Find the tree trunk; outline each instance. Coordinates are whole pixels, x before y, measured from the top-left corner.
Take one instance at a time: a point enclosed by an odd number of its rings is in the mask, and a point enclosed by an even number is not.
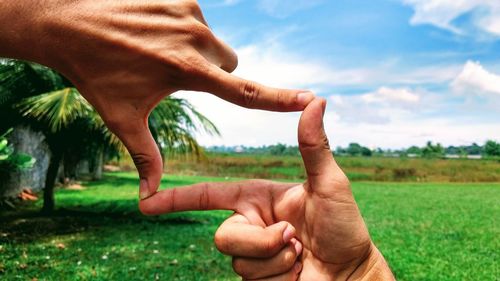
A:
[[[51,157],[49,166],[47,172],[44,191],[44,199],[42,211],[44,213],[50,213],[54,211],[55,207],[54,189],[56,180],[58,174],[59,168],[63,154],[62,150],[54,150]]]
[[[77,167],[79,160],[73,153],[70,152],[65,154],[63,157],[63,166],[64,184],[74,182],[77,178],[78,176],[77,171]]]
[[[51,152],[43,134],[25,126],[17,126],[14,130],[8,137],[9,141],[17,153],[24,153],[29,155],[36,159],[36,161],[33,168],[21,171],[13,170],[8,171],[1,180],[0,185],[0,197],[16,197],[23,189],[28,188],[35,192],[40,191],[44,188]]]
[[[100,180],[102,179],[102,175],[104,163],[104,148],[101,146],[96,149],[95,155],[90,161],[91,165],[90,166],[90,171],[92,179],[93,180]]]

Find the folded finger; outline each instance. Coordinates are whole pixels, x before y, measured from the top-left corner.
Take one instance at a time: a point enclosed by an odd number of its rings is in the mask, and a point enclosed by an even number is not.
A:
[[[287,272],[283,274],[277,275],[272,277],[257,279],[247,279],[243,278],[244,281],[290,281],[294,281],[298,280],[300,273],[302,269],[302,266],[300,262],[297,262],[290,271]]]
[[[292,270],[302,250],[302,244],[294,238],[277,254],[271,258],[263,259],[255,258],[233,257],[233,268],[236,273],[245,279],[259,279],[278,275],[286,273]]]
[[[281,222],[265,227],[250,224],[246,218],[239,214],[235,214],[220,226],[215,235],[214,241],[219,251],[227,255],[240,257],[259,258],[269,258],[274,256],[284,249],[295,235],[295,228],[290,224],[286,222]]]

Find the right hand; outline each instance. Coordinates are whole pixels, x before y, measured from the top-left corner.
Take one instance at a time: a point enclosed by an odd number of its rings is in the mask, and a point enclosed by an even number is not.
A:
[[[161,155],[148,127],[148,116],[159,101],[178,90],[188,90],[208,92],[228,101],[245,107],[277,111],[301,111],[313,98],[313,94],[302,91],[270,88],[229,74],[237,67],[237,56],[232,49],[213,34],[204,18],[196,0],[122,0],[118,1],[100,0],[15,0],[1,5],[0,24],[8,22],[8,26],[0,27],[0,56],[30,60],[55,68],[73,82],[80,92],[96,109],[106,124],[124,143],[134,160],[140,175],[141,198],[146,198],[155,193],[160,183],[163,169]]]
[[[159,214],[177,211],[215,209],[235,210],[235,214],[223,223],[217,232],[215,238],[216,245],[221,252],[234,257],[233,266],[236,272],[246,280],[304,280],[308,281],[331,280],[393,280],[392,274],[384,259],[372,242],[367,229],[351,191],[348,179],[333,158],[323,127],[322,118],[325,108],[325,100],[316,99],[307,106],[302,115],[298,131],[299,146],[308,177],[304,184],[281,183],[256,180],[237,183],[207,183],[184,188],[163,191],[147,200],[141,202],[141,209],[148,214]]]

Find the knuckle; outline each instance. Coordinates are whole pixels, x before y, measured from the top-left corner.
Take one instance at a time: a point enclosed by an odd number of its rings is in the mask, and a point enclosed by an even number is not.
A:
[[[222,231],[219,229],[214,236],[214,242],[218,250],[223,253],[228,253],[229,246],[228,239],[227,235]]]
[[[199,210],[207,210],[209,206],[210,202],[209,193],[209,187],[207,183],[203,183],[201,187],[201,190],[199,198]]]
[[[210,29],[205,25],[196,20],[191,21],[193,22],[188,23],[186,27],[188,32],[191,36],[192,40],[196,43],[201,44],[207,44],[214,41],[214,36]]]
[[[300,140],[299,143],[299,150],[301,151],[312,150],[317,149],[317,148],[322,145],[319,145],[315,142],[311,140]]]
[[[276,102],[279,107],[282,107],[286,105],[286,99],[285,101],[286,95],[286,93],[282,90],[278,90],[276,96]]]
[[[255,82],[249,81],[243,81],[240,87],[240,91],[243,95],[243,99],[244,105],[249,108],[254,107],[256,102],[258,99],[261,93],[260,89],[256,84]]]
[[[286,268],[293,266],[296,260],[296,255],[294,251],[289,248],[285,253],[283,257],[283,261],[282,262],[283,266],[288,267]]]
[[[140,168],[144,168],[148,167],[153,160],[153,157],[150,155],[142,153],[131,153],[131,157],[136,167]]]
[[[194,15],[198,15],[202,14],[201,8],[197,2],[198,1],[192,0],[186,0],[184,1],[183,2],[183,7],[186,14]]]
[[[231,73],[236,70],[237,66],[238,68],[239,60],[237,54],[232,51],[230,51],[227,55],[227,60],[226,58],[227,65],[225,70],[230,73]]]
[[[323,133],[320,138],[312,135],[306,136],[307,137],[303,140],[299,140],[299,148],[301,151],[308,150],[326,150],[330,151],[331,149],[329,143],[328,137]]]
[[[263,255],[264,254],[267,256],[272,255],[272,254],[277,252],[282,245],[283,244],[283,240],[281,235],[274,235],[274,238],[270,239],[267,239],[264,243],[262,248],[264,251]]]
[[[151,216],[155,215],[153,206],[152,205],[147,203],[148,202],[140,201],[139,204],[139,209],[142,214],[147,216]]]
[[[251,274],[248,269],[248,268],[245,263],[241,258],[233,258],[232,263],[232,267],[235,273],[244,278],[244,279],[248,279],[252,278]]]
[[[174,74],[176,73],[175,77],[172,81],[173,86],[180,87],[189,88],[193,87],[193,80],[204,75],[209,72],[209,67],[205,61],[201,58],[193,54],[177,59],[173,64],[175,68]]]
[[[325,135],[327,134],[323,134],[322,139],[322,143],[321,141],[323,148],[323,149],[327,150],[331,150],[330,147],[329,141],[327,136]]]

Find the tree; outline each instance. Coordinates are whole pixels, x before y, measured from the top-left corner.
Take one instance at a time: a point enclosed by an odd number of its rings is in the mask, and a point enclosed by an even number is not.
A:
[[[2,175],[12,169],[17,170],[27,169],[32,167],[36,160],[30,156],[22,153],[16,153],[9,145],[9,143],[6,137],[8,134],[12,132],[12,128],[5,133],[0,136],[0,179],[2,178],[1,174]]]
[[[7,119],[27,124],[43,132],[46,138],[52,153],[48,169],[44,191],[44,211],[49,212],[53,210],[55,205],[53,193],[58,171],[62,161],[65,161],[65,171],[71,173],[76,162],[86,155],[93,155],[95,162],[102,161],[104,152],[118,154],[126,152],[123,145],[107,128],[98,114],[71,84],[68,80],[48,68],[23,62],[10,61],[0,64],[0,85],[3,104],[12,109],[9,113],[16,118]],[[203,150],[195,140],[194,133],[202,130],[211,134],[219,134],[216,126],[200,113],[185,100],[176,98],[167,98],[159,103],[156,109],[150,115],[149,124],[152,134],[163,154],[191,154],[201,158]],[[19,101],[18,96],[27,97]],[[31,94],[22,93],[18,91],[27,91]],[[21,85],[31,85],[26,87]]]
[[[412,146],[406,150],[406,154],[410,154],[419,155],[419,157],[422,153],[422,149],[418,148],[420,147],[414,146]]]
[[[465,147],[465,149],[468,155],[481,155],[483,150],[481,146],[480,147],[477,143],[473,143],[472,145]]]
[[[372,155],[372,150],[370,150],[370,149],[366,147],[362,147],[361,150],[361,155],[367,157],[371,157]]]
[[[486,156],[495,157],[500,157],[500,143],[498,143],[492,140],[490,140],[486,142],[484,146],[484,152]]]
[[[445,152],[444,149],[440,143],[438,143],[435,145],[430,141],[428,141],[426,147],[425,146],[422,150],[422,156],[428,158],[432,158],[443,157]]]
[[[357,143],[350,143],[347,148],[346,150],[347,154],[351,155],[352,156],[358,156],[362,154],[362,146]]]

